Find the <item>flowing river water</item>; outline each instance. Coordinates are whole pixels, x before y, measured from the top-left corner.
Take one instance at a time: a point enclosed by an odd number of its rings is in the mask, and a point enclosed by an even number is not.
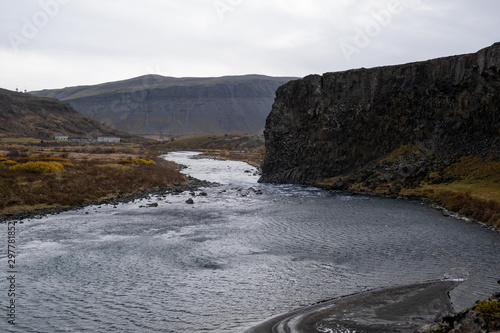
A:
[[[170,153],[166,158],[188,166],[183,172],[197,178],[222,183],[193,193],[167,194],[125,204],[94,206],[17,224],[16,325],[9,325],[7,320],[8,280],[0,282],[0,298],[5,314],[0,317],[0,332],[242,332],[271,317],[329,299],[372,289],[420,283],[433,280],[452,279],[463,281],[450,294],[455,310],[461,310],[499,290],[496,280],[500,278],[500,234],[478,224],[442,215],[439,211],[417,202],[371,196],[336,193],[304,186],[259,184],[255,169],[244,163],[191,158],[195,153]],[[7,271],[6,252],[2,252],[2,271]],[[186,204],[191,197],[195,204]]]

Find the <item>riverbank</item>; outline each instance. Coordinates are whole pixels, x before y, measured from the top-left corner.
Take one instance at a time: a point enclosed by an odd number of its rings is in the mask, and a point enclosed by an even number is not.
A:
[[[433,281],[424,283],[380,289],[350,295],[331,300],[273,318],[249,330],[244,333],[277,333],[292,332],[297,333],[324,332],[414,332],[425,325],[451,313],[453,309],[448,295],[451,290],[461,282],[455,281]]]
[[[337,190],[355,193],[367,193],[395,197],[403,197],[418,200],[424,200],[442,210],[447,214],[468,218],[500,229],[500,162],[476,156],[468,156],[458,160],[442,160],[421,147],[417,146],[403,146],[386,157],[355,173],[308,183],[308,185],[316,186],[329,190]],[[242,161],[260,168],[264,155],[261,151],[201,150],[205,156],[228,160]]]
[[[447,159],[419,146],[404,146],[384,158],[374,162],[361,169],[349,174],[326,179],[313,183],[327,189],[360,192],[366,192],[397,197],[424,198],[449,211],[468,218],[500,228],[500,161],[490,158],[482,158],[478,156],[465,156],[459,159]]]
[[[217,185],[213,183],[197,179],[190,177],[186,177],[187,181],[183,184],[178,184],[170,186],[164,186],[140,192],[113,198],[104,198],[99,200],[87,201],[83,203],[70,206],[64,206],[55,208],[39,209],[28,210],[11,214],[0,215],[0,223],[13,220],[39,219],[51,215],[57,215],[64,212],[79,210],[89,206],[102,205],[116,206],[120,204],[132,202],[150,198],[156,196],[163,196],[171,194],[179,194],[185,192],[192,192],[200,190],[200,189]]]
[[[141,144],[108,144],[17,142],[1,142],[0,147],[0,216],[7,217],[29,215],[33,213],[64,210],[83,205],[106,202],[110,202],[161,189],[179,186],[189,186],[189,181],[179,170],[179,166],[172,162],[159,158],[156,152]]]
[[[262,160],[263,153],[259,150],[263,143],[260,137],[227,135],[216,137],[196,137],[169,143],[153,142],[149,141],[135,144],[99,144],[60,142],[41,142],[37,140],[10,140],[0,142],[0,221],[11,219],[22,219],[54,214],[95,204],[125,202],[160,192],[183,190],[190,191],[194,188],[213,185],[213,184],[183,176],[179,166],[158,156],[170,150],[177,150],[183,147],[197,148],[203,142],[210,147],[234,148],[238,147],[242,150],[199,149],[204,157],[212,157],[222,160],[242,161],[258,168]]]

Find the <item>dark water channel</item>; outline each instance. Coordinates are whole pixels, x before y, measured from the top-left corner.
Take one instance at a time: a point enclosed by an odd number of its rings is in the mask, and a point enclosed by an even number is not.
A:
[[[420,203],[369,196],[334,193],[312,188],[258,184],[253,169],[244,163],[190,159],[191,153],[176,153],[166,158],[190,166],[184,171],[196,177],[222,182],[220,186],[204,189],[207,195],[192,197],[189,193],[162,196],[117,206],[96,206],[17,224],[17,326],[7,325],[6,313],[8,284],[5,278],[0,284],[0,298],[5,314],[0,315],[0,332],[242,332],[267,318],[327,299],[376,288],[446,279],[464,280],[451,294],[454,308],[462,309],[498,290],[497,281],[500,277],[500,234],[479,225],[443,215],[438,211]],[[7,272],[6,253],[2,250],[2,271]],[[193,198],[194,205],[184,203],[189,198]],[[143,207],[158,202],[158,207]]]

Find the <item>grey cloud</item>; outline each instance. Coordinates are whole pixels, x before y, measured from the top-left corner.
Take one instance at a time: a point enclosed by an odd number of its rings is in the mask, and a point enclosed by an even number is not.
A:
[[[422,0],[398,0],[412,8],[391,17],[390,22],[380,19],[379,27],[373,25],[377,20],[374,15],[386,11],[393,0],[381,1],[366,0],[352,1],[313,0],[308,2],[296,0],[191,0],[176,1],[156,0],[135,1],[126,0],[28,0],[24,1],[4,1],[0,6],[0,54],[4,60],[0,64],[0,86],[9,89],[30,81],[30,89],[56,88],[71,85],[111,81],[148,73],[153,70],[163,75],[180,76],[213,76],[254,73],[274,75],[300,76],[359,67],[368,67],[422,60],[435,57],[476,51],[499,40],[500,22],[496,17],[500,9],[500,2],[491,0],[468,1]],[[39,13],[38,32],[27,37],[22,34],[26,24],[37,24],[32,18]],[[367,29],[370,33],[369,40],[358,45],[352,44],[356,34]],[[356,52],[348,60],[341,48],[342,40],[354,47]],[[15,53],[9,33],[25,38]],[[57,13],[51,16],[43,7],[55,3],[60,5]],[[47,14],[48,22],[43,22],[43,11]]]

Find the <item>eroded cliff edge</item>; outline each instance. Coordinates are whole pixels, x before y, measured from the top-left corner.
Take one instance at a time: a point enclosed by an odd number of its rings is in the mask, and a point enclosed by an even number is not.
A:
[[[423,162],[416,166],[407,163],[391,175],[377,174],[390,178],[400,173],[412,178],[419,173],[428,175],[433,168],[441,168],[452,163],[462,156],[472,155],[498,160],[500,141],[500,42],[473,54],[461,55],[402,65],[364,69],[308,76],[303,79],[292,81],[280,87],[265,127],[266,153],[262,167],[262,181],[281,183],[310,183],[328,178],[357,174],[404,146],[418,147],[424,154],[416,153]]]

